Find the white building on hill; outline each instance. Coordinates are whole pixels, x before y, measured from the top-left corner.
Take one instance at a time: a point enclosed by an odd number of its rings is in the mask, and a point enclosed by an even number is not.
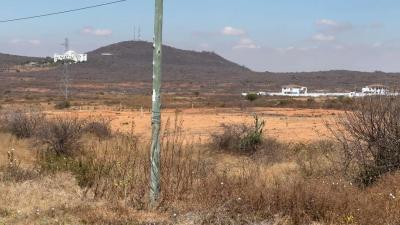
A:
[[[54,54],[54,62],[62,61],[67,60],[73,61],[73,62],[77,63],[82,62],[86,62],[87,60],[87,54],[79,54],[74,51],[71,50],[66,52],[62,55]]]
[[[297,85],[287,85],[282,87],[282,92],[280,92],[284,95],[305,95],[309,92],[308,91],[307,87],[305,87]]]
[[[389,89],[385,86],[380,84],[372,84],[374,85],[369,85],[363,88],[362,89],[362,93],[366,95],[385,95],[389,93]]]

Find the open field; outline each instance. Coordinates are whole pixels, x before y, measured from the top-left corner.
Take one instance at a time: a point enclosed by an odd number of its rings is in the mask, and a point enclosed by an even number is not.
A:
[[[194,225],[198,224],[301,225],[368,225],[373,224],[396,225],[400,222],[399,199],[400,176],[397,172],[383,174],[372,184],[364,187],[357,178],[361,174],[354,164],[347,165],[341,143],[334,139],[325,124],[337,122],[338,115],[345,115],[343,110],[308,108],[239,107],[163,109],[163,125],[161,167],[161,201],[154,210],[149,205],[149,152],[150,114],[149,110],[132,109],[121,104],[105,105],[101,102],[80,102],[65,110],[55,110],[54,105],[43,102],[35,106],[25,98],[3,105],[0,120],[0,224],[105,224],[130,225],[161,224]],[[254,114],[266,122],[261,137],[254,128]],[[230,127],[243,126],[243,133],[230,133],[222,125]],[[11,111],[18,108],[28,113]],[[18,137],[20,131],[27,132],[24,136]]]
[[[338,110],[312,109],[272,108],[253,108],[245,110],[241,110],[237,108],[201,108],[203,109],[164,110],[162,115],[164,124],[168,121],[174,125],[176,116],[183,126],[186,135],[195,137],[195,140],[201,140],[206,141],[210,134],[221,130],[221,124],[229,124],[252,123],[254,114],[256,114],[267,122],[265,135],[276,138],[281,141],[289,142],[312,141],[328,138],[329,135],[326,129],[326,122],[329,122],[342,112]],[[60,115],[65,116],[72,115],[84,118],[106,118],[111,120],[113,129],[117,131],[128,132],[132,131],[132,124],[135,132],[145,137],[149,137],[151,125],[150,120],[151,112],[131,111],[120,111],[102,110],[100,106],[94,110],[79,110],[67,112],[53,111],[47,111],[46,114],[54,116]]]

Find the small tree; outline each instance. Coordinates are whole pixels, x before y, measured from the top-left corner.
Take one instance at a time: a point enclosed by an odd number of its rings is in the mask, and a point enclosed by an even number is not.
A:
[[[250,101],[251,102],[255,101],[258,97],[258,95],[254,93],[250,93],[246,95],[246,99]]]

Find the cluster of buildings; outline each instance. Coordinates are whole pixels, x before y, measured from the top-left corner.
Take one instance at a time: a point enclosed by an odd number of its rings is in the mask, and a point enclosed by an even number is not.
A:
[[[79,54],[74,51],[70,50],[61,55],[55,54],[54,55],[54,62],[63,61],[70,61],[75,63],[86,62],[87,60],[87,54]]]
[[[256,94],[263,96],[290,96],[297,97],[295,96],[311,97],[315,97],[334,96],[339,97],[337,96],[352,97],[358,97],[374,95],[398,95],[395,93],[391,93],[388,87],[384,85],[380,84],[374,84],[366,86],[362,88],[361,92],[334,93],[309,93],[307,87],[299,85],[295,85],[287,85],[283,86],[281,92],[259,92]],[[243,96],[247,96],[248,93],[242,93]]]

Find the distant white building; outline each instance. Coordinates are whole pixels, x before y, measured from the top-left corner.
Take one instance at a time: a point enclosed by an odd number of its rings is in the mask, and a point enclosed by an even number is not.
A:
[[[296,85],[287,85],[282,87],[282,92],[281,90],[282,95],[305,95],[309,92],[308,91],[307,87]]]
[[[380,84],[372,84],[374,85],[369,85],[363,88],[362,89],[362,93],[366,95],[385,95],[389,93],[389,89],[385,86]]]
[[[86,62],[87,60],[87,54],[79,54],[74,51],[71,50],[66,52],[62,55],[55,54],[54,57],[54,62],[62,61],[67,60],[73,61],[73,62],[77,63],[82,62]]]

